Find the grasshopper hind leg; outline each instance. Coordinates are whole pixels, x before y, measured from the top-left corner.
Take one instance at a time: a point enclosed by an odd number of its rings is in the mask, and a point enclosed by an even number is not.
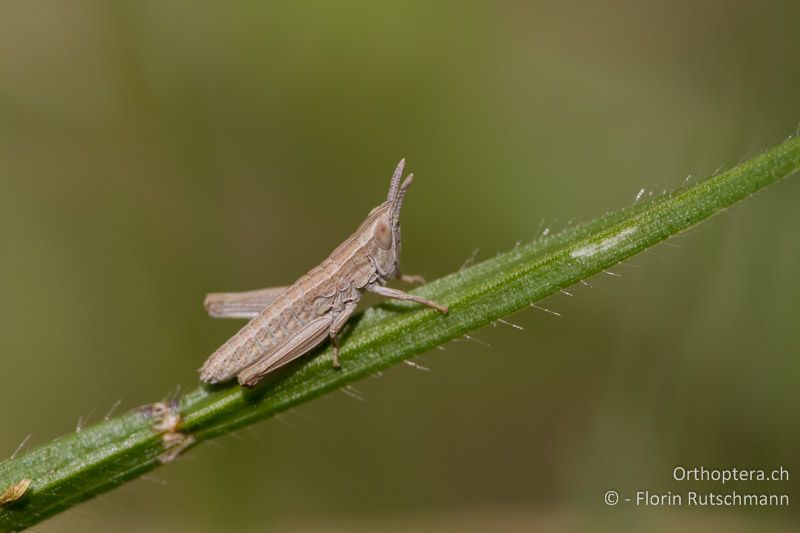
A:
[[[236,318],[251,319],[256,316],[287,290],[286,286],[249,291],[228,293],[212,293],[207,295],[204,302],[204,306],[211,317],[216,318]]]
[[[255,362],[238,373],[238,380],[241,385],[252,387],[269,374],[307,353],[323,341],[329,334],[332,321],[330,316],[326,315],[317,318],[306,325],[277,347],[265,354]]]

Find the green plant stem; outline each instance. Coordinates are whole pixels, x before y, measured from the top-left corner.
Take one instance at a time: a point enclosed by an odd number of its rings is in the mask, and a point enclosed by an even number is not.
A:
[[[154,406],[137,409],[45,444],[21,456],[0,463],[0,492],[26,478],[33,481],[28,491],[20,500],[0,506],[0,531],[20,530],[168,462],[181,451],[180,445],[188,447],[273,415],[461,336],[603,270],[702,221],[769,184],[800,169],[800,138],[796,137],[730,170],[599,219],[523,246],[430,283],[416,292],[450,306],[447,316],[410,304],[388,303],[366,311],[356,321],[341,351],[342,370],[332,369],[329,349],[300,361],[269,382],[251,390],[235,386],[216,388],[202,386],[182,397],[168,412],[181,416],[170,421]]]

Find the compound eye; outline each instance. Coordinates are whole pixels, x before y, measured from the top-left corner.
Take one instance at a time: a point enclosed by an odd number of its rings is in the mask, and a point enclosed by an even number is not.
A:
[[[373,237],[381,249],[389,249],[392,244],[392,234],[391,227],[387,218],[381,217],[375,224],[373,232]]]

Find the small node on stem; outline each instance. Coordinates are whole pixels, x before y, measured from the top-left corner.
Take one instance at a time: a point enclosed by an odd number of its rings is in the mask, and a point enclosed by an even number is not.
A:
[[[24,496],[32,482],[32,479],[25,478],[17,483],[13,484],[0,493],[0,505],[4,505],[18,500]]]
[[[158,461],[162,464],[166,464],[172,462],[180,456],[185,450],[197,441],[194,436],[181,432],[180,427],[182,420],[181,416],[178,410],[178,401],[170,401],[168,402],[158,402],[147,406],[146,411],[150,417],[154,420],[153,430],[162,436],[162,442],[165,452],[158,456]]]

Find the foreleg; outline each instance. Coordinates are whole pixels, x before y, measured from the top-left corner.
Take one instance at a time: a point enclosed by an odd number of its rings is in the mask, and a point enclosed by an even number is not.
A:
[[[334,368],[339,368],[340,364],[338,359],[339,347],[340,349],[338,334],[344,326],[349,318],[355,310],[357,306],[357,302],[348,302],[340,314],[335,318],[331,324],[329,332],[333,347],[333,364]]]

